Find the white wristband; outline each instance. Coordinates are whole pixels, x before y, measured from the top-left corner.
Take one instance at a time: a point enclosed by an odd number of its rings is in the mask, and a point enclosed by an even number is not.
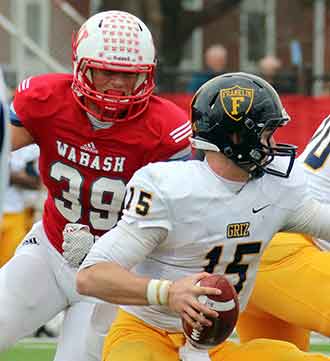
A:
[[[172,282],[168,280],[159,280],[153,279],[149,281],[147,288],[146,296],[149,304],[152,305],[166,305],[168,302],[168,294],[170,286],[171,286]]]
[[[146,296],[149,304],[152,305],[158,305],[160,304],[158,298],[157,300],[158,290],[159,285],[160,287],[160,282],[162,281],[153,279],[149,281],[147,288],[147,292]]]
[[[161,284],[159,290],[159,296],[160,304],[163,305],[167,305],[168,303],[169,289],[172,284],[172,282],[168,280],[164,280],[160,282],[162,283]]]

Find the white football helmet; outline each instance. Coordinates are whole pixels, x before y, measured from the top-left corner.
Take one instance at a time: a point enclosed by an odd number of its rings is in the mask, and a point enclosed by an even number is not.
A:
[[[135,118],[141,114],[146,108],[155,85],[154,80],[154,73],[156,62],[155,49],[152,36],[146,25],[138,18],[126,12],[118,11],[106,11],[97,14],[88,19],[81,27],[78,33],[74,34],[72,43],[73,57],[73,81],[72,88],[75,99],[82,108],[100,120],[114,122],[121,122]],[[102,92],[97,90],[93,84],[92,69],[108,70],[118,72],[138,73],[136,84],[132,94],[126,95],[112,89]],[[98,106],[90,107],[91,102]]]

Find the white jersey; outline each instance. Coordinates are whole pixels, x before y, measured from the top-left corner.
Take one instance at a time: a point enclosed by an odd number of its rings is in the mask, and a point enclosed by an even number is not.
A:
[[[330,152],[330,115],[324,119],[312,137],[309,143],[305,148],[304,152],[300,155],[299,160],[303,163],[308,179],[309,186],[313,197],[321,202],[330,203],[330,160],[329,156]],[[322,249],[330,250],[330,242],[318,239],[314,239],[315,243]]]
[[[99,239],[83,263],[82,268],[104,261],[114,261],[128,268],[137,265],[134,270],[139,274],[150,278],[174,280],[203,271],[225,275],[230,278],[238,293],[241,309],[245,307],[253,286],[260,257],[273,235],[280,230],[318,234],[323,236],[330,235],[330,227],[324,230],[330,216],[330,207],[321,210],[322,205],[317,204],[311,207],[312,198],[306,187],[306,179],[302,165],[295,166],[292,171],[289,180],[266,174],[262,178],[254,180],[234,191],[227,181],[213,173],[206,161],[189,161],[151,164],[137,171],[127,186],[127,193],[122,221],[129,225],[137,226],[141,229],[167,229],[167,237],[156,244],[146,237],[145,244],[137,250],[122,239],[119,243],[114,244],[111,230]],[[182,331],[180,318],[164,306],[127,306],[121,308],[154,326],[173,332]]]

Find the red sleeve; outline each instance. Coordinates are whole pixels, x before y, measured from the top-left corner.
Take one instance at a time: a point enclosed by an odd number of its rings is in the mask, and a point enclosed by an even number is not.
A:
[[[161,98],[160,103],[156,109],[156,113],[158,118],[159,130],[159,142],[155,150],[150,155],[150,162],[162,160],[171,160],[180,159],[185,160],[191,158],[191,149],[190,138],[192,134],[191,123],[186,112],[170,101]]]
[[[46,74],[40,76],[30,77],[22,81],[17,88],[15,94],[13,102],[13,109],[20,123],[26,128],[38,144],[42,133],[43,135],[48,133],[50,124],[61,103],[55,99],[59,97],[55,94],[59,93],[57,85],[60,76],[63,80],[66,75],[54,74]]]

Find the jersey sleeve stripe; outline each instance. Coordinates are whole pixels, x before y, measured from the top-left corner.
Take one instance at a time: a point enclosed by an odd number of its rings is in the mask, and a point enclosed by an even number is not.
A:
[[[175,134],[171,134],[172,138],[175,139],[179,137],[183,134],[187,132],[191,131],[191,127],[192,126],[188,125],[187,126],[179,131],[178,130]]]
[[[170,136],[173,136],[174,137],[176,133],[180,132],[183,129],[188,128],[186,127],[191,128],[191,124],[190,121],[188,121],[179,127],[173,130],[170,134]]]
[[[18,91],[19,93],[29,88],[30,86],[30,81],[32,77],[28,77],[30,78],[25,79],[20,83],[18,87]]]
[[[174,139],[175,143],[179,143],[182,140],[186,138],[191,136],[192,135],[192,131],[191,129],[187,131],[186,131],[181,137]]]
[[[177,143],[193,134],[192,133],[192,131],[190,123],[188,121],[188,125],[186,122],[186,124],[183,128],[181,127],[180,127],[181,129],[178,128],[174,131],[170,133],[170,135],[175,142],[176,143]]]

